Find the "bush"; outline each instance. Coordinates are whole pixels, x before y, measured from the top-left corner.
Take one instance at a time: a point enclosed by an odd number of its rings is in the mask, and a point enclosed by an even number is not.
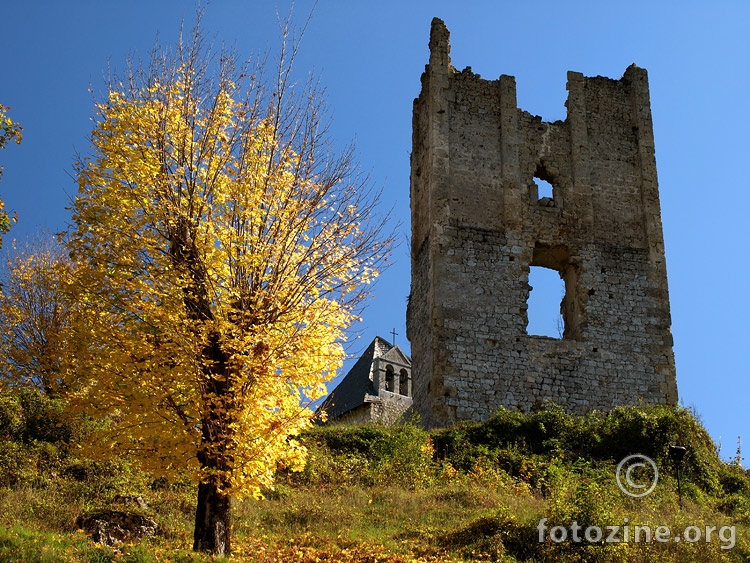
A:
[[[376,425],[344,426],[325,426],[313,428],[301,437],[309,452],[309,461],[300,479],[309,482],[320,480],[326,483],[357,483],[372,485],[386,480],[391,484],[399,484],[409,487],[420,487],[428,482],[434,471],[432,465],[434,451],[429,433],[414,425],[410,423],[391,427]]]
[[[64,461],[67,457],[71,443],[81,437],[81,426],[67,414],[65,401],[58,399],[54,399],[35,389],[22,388],[20,389],[3,389],[0,394],[0,484],[4,486],[15,486],[23,484],[43,485],[60,472]]]
[[[37,389],[29,388],[10,389],[7,388],[0,390],[0,434],[4,439],[29,444],[36,442],[45,442],[52,443],[62,446],[81,439],[84,432],[84,426],[81,421],[72,417],[67,409],[67,403],[62,399],[50,397]]]
[[[690,411],[683,408],[660,405],[637,407],[617,407],[608,413],[594,412],[584,415],[569,414],[555,404],[547,404],[545,410],[527,414],[502,408],[486,423],[463,423],[450,428],[432,432],[437,458],[450,463],[458,470],[470,471],[480,459],[494,461],[498,467],[536,487],[544,482],[544,466],[557,459],[564,458],[568,460],[585,459],[595,464],[614,464],[632,454],[646,455],[655,461],[661,472],[672,474],[675,468],[668,454],[670,445],[683,445],[689,449],[682,470],[684,479],[695,483],[702,491],[713,494],[742,490],[750,485],[747,475],[741,472],[729,473],[717,455],[711,438]]]
[[[18,442],[8,440],[0,441],[0,486],[14,486],[21,482],[28,481],[34,479],[36,475],[36,465],[32,456],[30,456],[26,447]]]

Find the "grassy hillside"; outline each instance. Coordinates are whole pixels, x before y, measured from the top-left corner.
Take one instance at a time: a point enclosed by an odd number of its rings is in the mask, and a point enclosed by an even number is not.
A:
[[[609,413],[574,417],[551,405],[550,409],[532,414],[503,410],[487,423],[462,425],[428,434],[412,423],[392,428],[370,426],[314,428],[303,438],[311,454],[307,468],[301,473],[280,472],[275,490],[267,492],[265,500],[245,500],[234,505],[234,561],[386,561],[480,561],[681,562],[745,561],[750,555],[750,479],[738,463],[722,463],[708,435],[690,411],[663,407],[619,408]],[[0,561],[55,562],[156,561],[209,561],[213,559],[190,552],[195,492],[189,483],[154,481],[125,459],[103,463],[78,458],[75,446],[86,434],[88,424],[68,419],[63,405],[32,391],[0,394]],[[95,544],[82,529],[88,517],[115,509],[157,522],[156,536],[112,548]],[[659,469],[659,481],[651,495],[634,499],[620,492],[615,475],[618,462],[634,452],[651,457]],[[668,445],[681,444],[689,448],[682,479],[683,507],[679,506],[674,464],[668,457]],[[636,526],[669,526],[671,534],[665,541],[646,543],[645,531],[635,542]],[[619,543],[604,542],[610,526],[619,526]],[[580,527],[580,542],[572,541],[574,522]],[[705,542],[706,526],[713,526],[711,542]],[[603,530],[602,540],[596,541],[595,526]],[[632,477],[647,479],[635,469]]]

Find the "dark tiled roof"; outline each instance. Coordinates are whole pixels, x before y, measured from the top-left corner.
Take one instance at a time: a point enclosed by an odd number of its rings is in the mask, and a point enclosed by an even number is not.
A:
[[[370,344],[363,354],[335,389],[327,397],[318,410],[326,412],[330,421],[365,403],[368,395],[372,397],[377,396],[378,390],[374,388],[373,382],[370,378],[373,361],[393,351],[398,353],[397,357],[403,357],[410,363],[409,358],[396,346],[392,345],[378,335]]]

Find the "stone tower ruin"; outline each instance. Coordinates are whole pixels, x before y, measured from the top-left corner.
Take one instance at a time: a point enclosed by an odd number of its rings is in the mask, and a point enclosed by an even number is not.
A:
[[[411,167],[412,283],[407,318],[408,337],[411,341],[414,407],[429,428],[468,419],[485,420],[500,406],[530,410],[550,399],[571,411],[608,409],[618,405],[678,402],[647,72],[632,64],[620,80],[568,72],[567,119],[550,123],[517,107],[515,78],[504,75],[493,81],[482,79],[468,68],[460,73],[450,65],[449,33],[441,20],[432,21],[429,62],[422,77],[422,91],[414,103]],[[565,294],[560,305],[565,327],[561,339],[527,335],[528,278],[531,265],[554,269],[564,281]],[[550,182],[553,197],[538,198],[536,179]]]

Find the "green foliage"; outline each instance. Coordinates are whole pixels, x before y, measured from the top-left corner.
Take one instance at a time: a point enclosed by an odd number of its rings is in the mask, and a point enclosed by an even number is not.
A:
[[[61,446],[69,444],[72,440],[80,440],[84,429],[80,421],[71,417],[67,410],[67,406],[64,400],[57,398],[52,398],[36,389],[30,388],[0,389],[0,436],[7,440],[17,441],[26,444],[30,444],[34,442],[45,442],[54,443]]]
[[[501,408],[487,423],[464,423],[451,428],[433,432],[432,436],[438,457],[449,461],[457,468],[468,472],[480,458],[492,460],[515,477],[523,478],[535,486],[543,476],[546,462],[560,458],[570,460],[585,459],[601,464],[613,464],[632,454],[641,454],[651,457],[663,473],[674,473],[674,467],[668,456],[668,446],[677,444],[685,446],[690,450],[683,469],[685,477],[696,483],[704,492],[721,492],[720,476],[723,465],[716,455],[714,445],[707,433],[689,411],[683,408],[658,405],[639,407],[617,407],[608,413],[594,412],[584,415],[568,414],[558,406],[551,404],[545,410],[529,414]]]
[[[67,457],[71,441],[82,436],[82,425],[68,416],[64,400],[50,398],[36,389],[22,388],[0,390],[0,485],[17,485],[25,483],[42,485],[61,470],[64,461]]]
[[[327,483],[356,483],[373,485],[384,482],[418,488],[428,483],[433,473],[433,448],[429,433],[411,423],[394,426],[390,428],[377,425],[345,426],[321,426],[313,428],[303,435],[303,442],[310,451],[311,459],[300,478],[304,482],[321,481]]]
[[[750,555],[750,479],[737,463],[722,463],[705,431],[688,410],[662,407],[622,408],[607,414],[571,415],[552,405],[548,410],[529,414],[504,410],[486,424],[467,424],[429,433],[413,424],[397,426],[322,426],[300,436],[310,455],[304,472],[281,471],[275,491],[266,491],[266,500],[249,499],[235,504],[236,561],[256,561],[250,554],[265,552],[268,560],[286,561],[455,561],[631,563],[640,561],[706,563],[746,560]],[[57,561],[208,561],[190,553],[195,501],[187,482],[153,481],[127,458],[102,463],[76,457],[76,441],[86,432],[66,418],[64,404],[38,393],[0,392],[0,426],[5,434],[0,442],[0,515],[0,560]],[[618,524],[666,526],[678,532],[691,525],[737,526],[736,547],[723,551],[721,542],[605,543],[539,541],[538,522],[547,517],[547,526],[579,524],[581,537],[586,527]],[[113,508],[139,511],[117,500],[119,494],[141,496],[148,502],[147,515],[159,523],[159,535],[114,549],[94,546],[76,526],[77,517]],[[645,443],[661,468],[659,486],[645,499],[633,499],[620,493],[613,474],[617,460]],[[690,450],[682,479],[683,509],[679,508],[674,467],[665,452],[671,443],[686,444]],[[11,521],[23,527],[2,528]]]

